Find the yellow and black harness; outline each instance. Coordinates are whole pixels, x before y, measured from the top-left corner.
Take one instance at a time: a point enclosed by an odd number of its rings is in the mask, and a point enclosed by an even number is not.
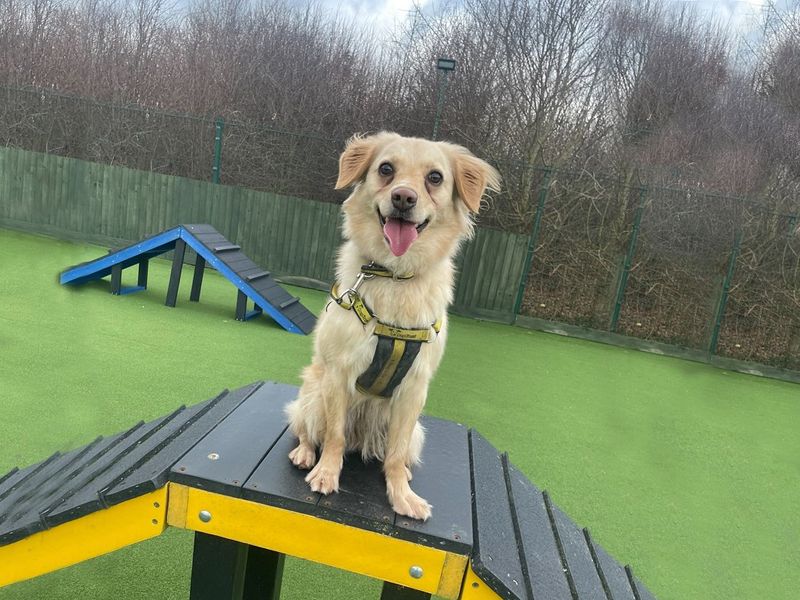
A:
[[[412,278],[414,274],[404,275],[397,275],[384,267],[372,263],[362,266],[361,271],[354,285],[341,294],[336,283],[332,286],[330,296],[337,305],[347,310],[352,310],[363,324],[367,325],[372,319],[376,321],[374,333],[378,338],[374,356],[367,370],[357,378],[356,386],[359,391],[366,394],[389,398],[408,372],[421,348],[421,344],[435,341],[442,326],[441,318],[427,328],[412,329],[398,327],[382,322],[366,304],[358,290],[364,281],[376,277],[385,277],[400,281]]]

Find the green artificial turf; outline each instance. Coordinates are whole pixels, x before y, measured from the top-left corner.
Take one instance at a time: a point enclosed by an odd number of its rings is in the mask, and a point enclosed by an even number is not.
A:
[[[427,413],[475,426],[539,486],[549,489],[554,500],[622,563],[629,563],[659,599],[779,599],[796,597],[800,584],[800,434],[800,385],[723,371],[701,364],[496,324],[453,317],[445,360],[430,389]],[[188,303],[190,273],[187,268],[176,309],[164,307],[169,268],[167,261],[152,261],[148,291],[126,296],[110,296],[107,281],[70,289],[57,285],[57,273],[67,266],[103,255],[102,249],[0,229],[0,471],[27,464],[145,420],[261,378],[294,383],[311,354],[311,338],[285,332],[266,317],[242,324],[233,319],[236,290],[216,273],[206,276],[201,303]],[[187,598],[191,534],[170,529],[164,536],[76,566],[0,590],[0,599],[154,600]],[[308,600],[378,598],[379,582],[297,560],[287,561],[283,598]],[[313,312],[321,311],[326,299],[323,293],[291,288]],[[125,281],[134,284],[134,268]]]

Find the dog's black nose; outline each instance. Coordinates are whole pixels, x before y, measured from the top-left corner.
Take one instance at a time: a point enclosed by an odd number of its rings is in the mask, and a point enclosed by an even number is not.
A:
[[[417,194],[412,190],[408,188],[398,188],[392,191],[392,204],[397,210],[404,211],[414,207],[417,201]]]

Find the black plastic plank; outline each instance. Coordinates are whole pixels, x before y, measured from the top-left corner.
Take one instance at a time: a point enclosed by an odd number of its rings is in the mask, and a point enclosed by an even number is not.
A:
[[[305,480],[308,471],[296,468],[287,456],[297,446],[297,439],[287,429],[248,479],[242,490],[242,497],[256,502],[307,514],[315,514],[317,504],[322,495],[311,491]]]
[[[285,291],[273,277],[269,277],[267,278],[259,279],[252,283],[251,287],[265,298],[265,299],[270,300],[270,295],[274,294],[276,289],[282,291],[288,295],[288,292]]]
[[[18,467],[14,467],[7,473],[0,478],[0,492],[1,494],[6,487],[6,482],[19,473]],[[10,487],[11,483],[7,486]]]
[[[268,381],[253,393],[173,466],[169,480],[203,489],[236,497],[241,496],[241,488],[286,428],[283,412],[284,405],[296,397],[298,389],[293,386]]]
[[[261,381],[230,392],[224,392],[210,401],[209,406],[198,418],[186,426],[174,440],[165,448],[149,457],[139,465],[120,476],[102,492],[103,500],[110,505],[153,491],[163,486],[169,478],[171,468],[204,437],[261,386]]]
[[[41,462],[22,469],[16,468],[16,467],[5,476],[4,477],[2,485],[0,485],[0,500],[6,497],[16,489],[16,487],[36,469],[40,467],[44,461]],[[51,460],[60,453],[57,454],[50,457],[46,460]]]
[[[193,236],[196,240],[202,244],[206,249],[213,252],[212,248],[216,245],[220,245],[225,244],[229,242],[225,237],[218,233],[211,234],[199,235]]]
[[[300,297],[290,297],[290,298],[280,303],[277,307],[282,311],[284,311],[290,307],[299,303],[300,301]]]
[[[584,533],[590,548],[598,572],[609,596],[613,600],[636,600],[626,573],[623,567],[618,563],[598,544],[594,540],[591,536],[588,529],[584,529]]]
[[[317,505],[319,515],[327,519],[378,532],[392,533],[395,514],[388,502],[384,477],[381,463],[377,461],[363,462],[359,453],[348,453],[345,458],[339,484],[339,492],[323,497]]]
[[[582,531],[578,528],[576,524],[557,507],[552,505],[552,513],[568,571],[579,600],[607,600],[607,598]]]
[[[46,509],[60,499],[71,481],[86,469],[108,450],[116,445],[139,426],[127,431],[108,438],[101,438],[84,447],[77,449],[75,458],[40,485],[36,486],[33,495],[18,501],[15,508],[13,518],[0,527],[0,544],[7,544],[25,537],[42,530],[47,527],[42,516]]]
[[[653,595],[639,579],[635,577],[630,566],[626,566],[625,569],[629,579],[635,589],[637,597],[637,600],[656,600]]]
[[[80,459],[81,453],[86,451],[86,447],[73,450],[64,454],[59,454],[45,463],[28,477],[16,485],[13,491],[0,500],[0,522],[6,524],[14,520],[15,516],[27,506],[33,505],[41,499],[40,492],[47,484],[48,480],[71,466],[75,461]],[[0,532],[2,532],[2,526],[0,526]]]
[[[296,321],[293,321],[295,325],[305,333],[310,333],[313,329],[316,323],[317,319],[315,315],[309,311],[307,315]]]
[[[241,250],[241,246],[237,244],[229,243],[222,243],[214,245],[212,249],[215,253],[228,252],[236,251]]]
[[[183,224],[182,227],[194,235],[199,235],[211,233],[219,233],[212,225],[208,224]]]
[[[572,600],[572,595],[564,571],[554,532],[552,528],[542,492],[539,488],[530,482],[517,468],[508,464],[508,474],[522,549],[533,598],[545,598],[549,600]]]
[[[133,436],[102,457],[88,470],[75,480],[67,495],[46,511],[45,520],[51,526],[85,515],[105,507],[101,492],[116,481],[118,477],[160,450],[182,431],[184,427],[208,406],[208,401],[188,408],[182,407],[166,417],[146,424],[136,430]]]
[[[257,266],[250,258],[240,251],[236,251],[223,254],[217,255],[218,259],[225,264],[235,272],[237,272],[253,268]]]
[[[426,522],[397,516],[394,523],[400,537],[417,542],[421,537],[438,538],[437,547],[462,554],[469,554],[473,544],[472,527],[472,510],[468,429],[461,424],[432,417],[423,417],[421,421],[426,431],[426,439],[422,456],[422,464],[412,469],[413,478],[411,484],[413,491],[433,505],[432,515]]]
[[[473,497],[474,546],[472,560],[473,570],[487,585],[503,598],[527,599],[519,553],[500,454],[488,441],[475,431],[470,430],[470,445]]]
[[[281,309],[281,311],[286,318],[293,322],[298,321],[310,312],[307,308],[300,303],[300,298],[298,298],[296,302],[293,302],[288,300],[285,302],[291,302],[286,307]]]
[[[253,272],[242,272],[241,274],[245,279],[246,281],[251,282],[256,281],[263,278],[269,277],[272,272],[264,270],[259,267],[259,268],[251,270]]]

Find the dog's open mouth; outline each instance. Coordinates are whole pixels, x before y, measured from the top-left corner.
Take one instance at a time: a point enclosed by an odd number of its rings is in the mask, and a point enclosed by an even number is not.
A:
[[[404,219],[399,216],[394,216],[384,217],[378,209],[378,214],[379,220],[383,229],[384,237],[389,245],[392,252],[395,256],[400,256],[406,253],[410,246],[429,223],[429,219],[419,223]]]

